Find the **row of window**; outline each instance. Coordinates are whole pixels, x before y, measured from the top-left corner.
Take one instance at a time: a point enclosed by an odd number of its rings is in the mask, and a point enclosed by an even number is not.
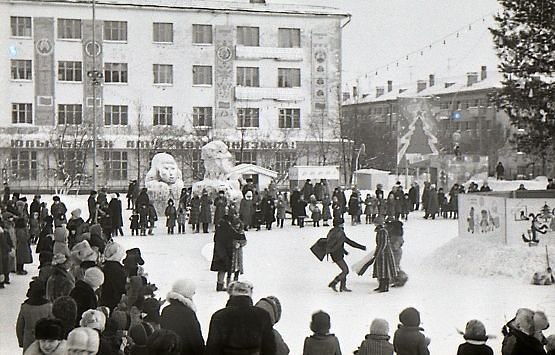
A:
[[[79,19],[67,19],[59,18],[57,21],[57,39],[82,39],[82,21]],[[106,41],[127,41],[128,37],[128,27],[126,21],[103,21],[103,39]],[[301,43],[300,28],[278,28],[278,47],[289,48],[300,47]],[[174,34],[173,23],[153,22],[152,33],[153,42],[158,43],[174,43]],[[237,44],[247,46],[259,46],[259,27],[247,26],[237,26]],[[32,37],[32,32],[31,17],[17,17],[11,16],[11,35],[15,37]],[[192,24],[192,43],[197,44],[213,44],[213,30],[212,25],[200,24]]]
[[[82,82],[83,78],[83,66],[81,61],[58,61],[58,81]],[[128,63],[104,63],[104,83],[128,83]],[[298,68],[278,68],[277,85],[280,88],[301,87],[301,70]],[[254,87],[260,87],[259,67],[237,67],[237,74],[236,76],[237,86]],[[15,80],[32,80],[32,60],[11,60],[11,78]],[[173,84],[174,80],[173,69],[173,65],[169,64],[153,64],[153,84]],[[193,85],[212,85],[213,80],[212,73],[212,66],[198,65],[193,65]]]
[[[454,102],[452,101],[440,101],[440,109],[448,110],[459,109],[466,109],[472,107],[485,107],[489,106],[490,102],[487,98],[475,98],[477,99],[465,100],[459,100]]]
[[[12,150],[10,158],[11,173],[21,180],[37,180],[39,175],[37,159],[37,151],[31,150]],[[103,153],[103,166],[109,180],[128,180],[128,153],[125,151],[110,150]],[[61,163],[65,165],[66,171],[84,171],[83,161],[85,160],[84,152],[76,152],[67,150],[60,153],[58,158]],[[297,159],[296,152],[278,152],[275,153],[275,164],[271,167],[276,171],[283,173],[287,172]],[[258,159],[257,152],[250,150],[234,151],[236,163],[243,163],[258,164]],[[193,168],[199,170],[201,165],[200,154],[193,154]],[[58,177],[63,180],[63,175]]]
[[[67,124],[83,124],[83,110],[81,104],[58,104],[58,124],[62,125]],[[128,125],[128,106],[124,105],[104,105],[104,122],[105,126],[124,126]],[[257,108],[237,108],[237,127],[254,128],[259,127],[259,120],[260,110]],[[33,112],[31,103],[12,103],[12,124],[33,124]],[[279,128],[300,128],[300,108],[279,108],[278,123]],[[171,126],[174,122],[173,107],[169,106],[153,106],[153,126]],[[213,123],[213,107],[193,107],[193,127],[212,127]]]

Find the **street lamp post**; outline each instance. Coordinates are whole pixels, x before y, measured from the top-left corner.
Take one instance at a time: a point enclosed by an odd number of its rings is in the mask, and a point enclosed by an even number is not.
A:
[[[97,190],[97,148],[96,144],[97,138],[97,132],[96,101],[96,86],[99,84],[98,79],[98,73],[96,69],[96,36],[95,32],[96,28],[96,0],[92,0],[92,67],[92,83],[93,105],[93,130],[92,134],[93,138],[93,174],[92,178],[93,186],[93,190]]]

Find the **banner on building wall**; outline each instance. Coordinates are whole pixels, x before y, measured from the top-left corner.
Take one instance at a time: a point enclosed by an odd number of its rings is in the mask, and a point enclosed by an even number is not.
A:
[[[438,135],[438,116],[439,108],[437,101],[430,98],[417,98],[398,98],[398,110],[397,131],[398,135],[397,154],[397,162],[399,166],[403,166],[407,163],[417,162],[439,154]]]
[[[459,236],[466,237],[487,238],[502,243],[506,243],[505,219],[507,218],[505,208],[505,198],[501,197],[476,194],[459,194]]]
[[[312,32],[312,84],[311,82],[312,109],[313,115],[317,117],[327,116],[328,110],[328,67],[329,55],[328,38],[329,34],[325,33],[320,33]]]
[[[50,126],[54,124],[55,110],[55,84],[56,76],[54,51],[55,53],[54,26],[54,18],[34,17],[33,22],[34,46],[34,89],[35,97],[34,118],[34,124],[41,126]]]
[[[103,69],[102,30],[102,21],[97,21],[94,27],[95,33],[95,39],[93,43],[93,24],[91,20],[83,20],[82,42],[83,60],[83,81],[86,85],[83,85],[83,114],[86,121],[93,116],[93,106],[96,98],[96,120],[97,124],[103,124],[102,115],[102,85],[99,85],[103,78],[97,78],[98,84],[93,87],[93,77],[87,74],[95,72],[99,74],[103,74]],[[93,57],[95,62],[93,67]],[[93,94],[93,88],[95,91]]]
[[[234,83],[233,69],[234,53],[234,28],[231,26],[215,26],[215,34],[214,38],[215,48],[215,68],[214,73],[215,95],[215,104],[213,128],[231,128],[236,126],[234,111],[234,95],[233,91]]]

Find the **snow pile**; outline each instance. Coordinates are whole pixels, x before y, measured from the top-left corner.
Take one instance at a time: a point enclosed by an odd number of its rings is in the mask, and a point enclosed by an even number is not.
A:
[[[547,177],[543,176],[539,176],[532,180],[497,180],[491,177],[486,180],[484,177],[473,177],[463,185],[467,187],[472,180],[480,186],[481,186],[485,179],[488,183],[489,187],[494,191],[513,191],[517,189],[522,183],[527,190],[545,190],[548,184]]]
[[[530,247],[524,243],[514,246],[501,245],[479,239],[457,237],[440,247],[424,261],[424,266],[430,266],[438,270],[442,270],[459,275],[479,277],[501,276],[521,279],[529,283],[534,272],[545,271],[547,267],[546,262],[546,253],[545,244],[541,243],[537,246]],[[548,247],[549,255],[553,257],[555,253],[555,243],[549,243]]]

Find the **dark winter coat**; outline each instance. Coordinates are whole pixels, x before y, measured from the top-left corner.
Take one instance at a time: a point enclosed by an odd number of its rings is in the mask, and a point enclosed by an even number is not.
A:
[[[515,328],[513,324],[515,320],[511,320],[503,329],[504,338],[502,344],[502,355],[547,355],[542,344],[537,338],[532,335],[528,335]]]
[[[21,306],[16,325],[16,333],[19,345],[25,351],[35,339],[35,325],[40,319],[49,317],[51,316],[52,304],[45,299],[38,298],[40,299],[27,299]]]
[[[191,308],[192,302],[181,295],[180,299],[169,299],[169,305],[162,310],[160,321],[161,328],[174,331],[181,339],[182,350],[180,355],[202,355],[205,348],[205,344],[200,325],[194,310]]]
[[[126,274],[123,266],[120,262],[114,261],[106,261],[102,269],[104,274],[104,282],[101,288],[101,296],[99,300],[99,305],[106,306],[112,310],[116,307],[120,300],[122,295],[126,292]]]
[[[322,200],[324,191],[323,190],[323,185],[320,183],[316,183],[314,186],[313,192],[315,197],[317,201],[321,201]]]
[[[158,219],[157,213],[155,208],[152,203],[148,205],[148,218],[149,226],[152,227],[153,227],[155,223]]]
[[[233,248],[234,250],[233,241],[241,238],[241,233],[235,230],[229,222],[225,219],[221,219],[214,235],[214,245],[213,256],[210,271],[221,271],[230,272],[232,267]]]
[[[91,309],[96,309],[98,305],[97,297],[91,286],[82,280],[78,280],[75,284],[75,286],[68,296],[72,297],[74,299],[77,305],[77,315],[76,326],[78,326],[81,316],[86,310]]]
[[[302,194],[305,200],[307,201],[309,200],[311,195],[313,195],[314,191],[313,185],[309,182],[305,182],[305,183],[301,191]]]
[[[473,344],[466,342],[458,346],[458,348],[457,355],[493,355],[494,353],[492,349],[488,346],[485,344]]]
[[[450,192],[449,193],[450,197],[449,202],[449,209],[452,211],[458,211],[458,197],[459,191],[453,188],[452,188]]]
[[[417,204],[419,201],[419,187],[418,185],[414,185],[413,187],[412,185],[408,192],[409,196],[409,199],[412,204]]]
[[[108,212],[111,218],[112,227],[115,229],[119,228],[123,226],[122,209],[122,203],[119,199],[115,198],[112,198],[109,203],[108,208]]]
[[[67,210],[67,209],[64,203],[61,202],[52,204],[51,209],[51,213],[54,219],[54,224],[55,226],[59,226],[62,224],[67,222],[66,216]]]
[[[322,218],[325,222],[326,221],[332,218],[330,207],[331,205],[331,200],[328,198],[330,197],[324,197],[322,200]]]
[[[73,218],[71,217],[68,221],[66,228],[69,232],[70,240],[73,239],[72,236],[79,235],[83,233],[84,224],[85,222],[81,217],[77,218]]]
[[[409,326],[399,325],[399,326],[394,335],[393,343],[395,351],[397,355],[429,355],[430,353],[427,347],[427,342],[425,338],[424,334],[421,333],[421,328],[417,326]]]
[[[88,209],[89,217],[89,221],[95,223],[96,215],[96,195],[90,195],[87,200]]]
[[[30,205],[29,212],[30,216],[32,216],[34,212],[38,212],[40,216],[40,200],[34,198]]]
[[[189,224],[197,224],[201,222],[199,222],[200,216],[200,210],[201,202],[199,197],[194,195],[190,202],[191,210],[190,208],[190,213]]]
[[[137,214],[132,214],[129,219],[130,221],[130,229],[132,230],[136,230],[140,228],[139,220],[140,216]]]
[[[379,279],[387,279],[391,280],[397,276],[397,269],[392,249],[391,248],[389,234],[385,228],[379,225],[376,229],[376,248],[374,254],[375,259],[373,267],[373,277]]]
[[[429,207],[430,189],[430,188],[426,183],[425,185],[422,194],[422,205],[424,210],[427,211],[428,211]]]
[[[139,219],[140,221],[140,227],[143,228],[147,228],[148,226],[148,219],[149,213],[148,206],[142,205],[138,208]]]
[[[15,228],[16,236],[16,260],[17,264],[29,264],[33,262],[32,254],[30,246],[30,237],[29,232],[25,225],[18,227],[19,220],[23,221],[22,219],[18,219],[16,223],[16,230]]]
[[[439,211],[439,203],[437,191],[435,188],[431,188],[433,189],[430,189],[428,194],[429,198],[428,203],[428,214],[432,215],[432,216],[438,213]]]
[[[75,286],[75,279],[73,275],[62,267],[57,265],[54,268],[53,274],[49,278],[46,284],[46,296],[49,301],[53,303],[56,298],[63,296],[68,296],[71,292]]]
[[[214,215],[214,219],[213,221],[215,225],[217,225],[222,217],[224,216],[226,211],[226,207],[228,203],[227,198],[219,196],[215,198],[214,202],[215,210]]]
[[[303,350],[303,355],[341,355],[341,352],[338,338],[333,334],[321,335],[315,334],[305,339]]]
[[[368,334],[365,338],[358,350],[357,355],[393,355],[394,351],[394,347],[389,341],[390,337],[388,335],[374,334]]]
[[[220,310],[213,314],[210,323],[205,355],[273,355],[276,351],[276,346],[270,316],[268,312],[261,308],[253,306],[251,298],[247,296],[232,296],[228,301],[225,308]]]
[[[293,209],[293,214],[298,217],[306,217],[306,210],[307,202],[304,200],[298,200],[294,207],[292,207]]]
[[[203,194],[200,199],[200,209],[199,222],[202,223],[210,223],[211,221],[211,211],[210,207],[212,204],[212,202],[208,196]]]
[[[245,226],[251,226],[255,223],[253,223],[254,217],[254,200],[250,199],[243,198],[240,203],[239,213],[241,221],[242,221]]]
[[[279,200],[279,198],[276,204],[276,217],[279,219],[285,219],[286,207],[286,202],[283,200]]]
[[[173,204],[167,206],[164,213],[167,219],[166,220],[166,227],[170,228],[174,228],[176,224],[177,216],[177,211],[174,205]]]
[[[351,246],[358,249],[365,250],[366,247],[355,242],[349,239],[344,232],[343,228],[339,227],[334,227],[328,232],[327,237],[326,251],[328,255],[329,254],[334,262],[337,262],[343,259],[346,252],[344,248],[344,244],[346,243]]]
[[[136,205],[140,207],[140,206],[144,205],[148,206],[150,202],[150,200],[146,190],[141,190],[138,196],[136,201]]]
[[[348,206],[348,211],[349,215],[353,216],[357,216],[361,214],[360,202],[361,202],[359,197],[358,194],[352,193],[349,199]]]
[[[14,247],[14,246],[7,230],[1,231],[0,229],[0,274],[4,274],[9,273],[10,269],[9,257],[9,253]]]
[[[261,203],[262,214],[263,212],[263,218],[266,223],[270,223],[275,221],[275,204],[274,200],[270,197],[267,196],[262,199],[260,205]]]

